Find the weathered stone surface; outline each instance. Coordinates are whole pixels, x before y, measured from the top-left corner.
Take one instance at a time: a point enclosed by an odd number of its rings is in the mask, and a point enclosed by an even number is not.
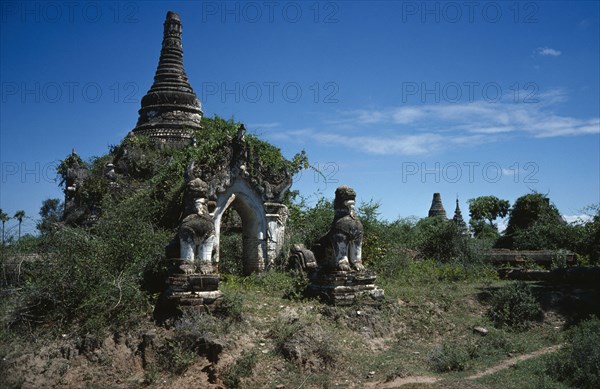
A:
[[[362,263],[362,251],[363,229],[362,224],[355,214],[354,208],[355,204],[356,192],[348,186],[343,185],[337,188],[335,193],[334,208],[335,212],[334,219],[329,230],[312,249],[320,267],[332,270],[350,271],[353,270],[361,271],[365,269]]]
[[[132,133],[148,136],[157,143],[172,146],[184,146],[192,143],[194,131],[201,129],[202,111],[200,101],[190,85],[183,65],[182,26],[179,15],[173,12],[168,11],[164,25],[164,32],[161,52],[153,84],[147,93],[142,99],[138,122]]]
[[[442,216],[446,219],[446,212],[443,206],[440,193],[434,193],[431,206],[428,215],[429,217]]]
[[[214,291],[218,290],[219,282],[219,275],[213,274],[190,274],[188,275],[173,275],[168,277],[167,284],[172,291],[177,292],[186,292],[209,291]]]
[[[325,269],[320,269],[309,273],[310,284],[308,290],[309,295],[321,297],[328,302],[335,305],[349,305],[355,302],[356,298],[366,298],[362,302],[376,304],[384,298],[384,291],[375,285],[376,276],[374,272],[366,271],[359,272],[353,271],[328,271]]]
[[[305,270],[314,269],[317,267],[317,262],[314,253],[310,250],[306,248],[303,244],[296,244],[292,246],[290,256],[288,261],[288,265],[291,269],[296,268]]]
[[[564,260],[565,264],[569,265],[575,263],[575,256],[573,252],[563,250],[559,251],[553,250],[519,250],[497,249],[492,249],[485,253],[486,259],[494,265],[499,265],[503,264],[508,265],[521,265],[527,262],[533,262],[543,267],[550,268],[553,262],[557,261],[559,259]]]
[[[308,295],[317,296],[335,305],[351,305],[358,299],[363,303],[371,303],[378,304],[384,297],[384,291],[375,285],[376,274],[365,269],[362,263],[362,249],[363,227],[354,214],[355,191],[347,186],[341,186],[336,189],[334,203],[335,215],[329,232],[321,238],[312,250],[308,250],[302,245],[294,245],[290,259],[292,266],[297,266],[307,271],[310,283],[307,291]]]

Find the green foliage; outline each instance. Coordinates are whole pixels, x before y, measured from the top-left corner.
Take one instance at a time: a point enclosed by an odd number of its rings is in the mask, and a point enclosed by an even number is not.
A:
[[[497,231],[497,226],[492,222],[499,217],[502,218],[506,216],[509,210],[510,205],[509,201],[500,199],[494,196],[483,196],[468,200],[470,217],[470,223],[474,231],[476,237],[491,235],[492,231]],[[486,224],[489,228],[485,227],[485,220],[490,224]]]
[[[244,302],[244,296],[239,290],[231,288],[225,287],[222,290],[224,294],[223,299],[220,306],[220,311],[224,313],[230,319],[235,322],[240,322],[243,320]]]
[[[308,206],[306,198],[300,198],[299,203],[291,203],[289,206],[289,212],[290,216],[288,226],[289,241],[293,243],[303,243],[309,249],[324,235],[329,231],[334,216],[333,203],[328,199],[321,197],[314,206]]]
[[[273,323],[269,332],[269,335],[273,340],[276,350],[286,359],[298,365],[311,370],[319,370],[333,367],[340,358],[341,353],[337,344],[335,343],[333,334],[325,327],[313,321],[309,321],[304,318],[285,319],[280,318]]]
[[[466,238],[455,224],[443,217],[442,216],[424,218],[420,220],[415,227],[414,231],[415,247],[423,257],[434,259],[440,262],[447,262],[459,259],[468,262],[471,260],[467,236]]]
[[[214,340],[219,338],[225,334],[229,329],[229,323],[221,317],[217,317],[203,311],[197,310],[188,310],[183,312],[182,316],[177,320],[174,326],[175,339],[186,346],[189,350],[199,350],[205,344],[207,340]]]
[[[63,228],[50,233],[41,240],[39,249],[43,254],[43,260],[31,262],[27,271],[27,281],[20,293],[24,303],[18,316],[21,320],[11,324],[29,326],[33,324],[48,325],[51,331],[64,330],[63,326],[74,325],[77,332],[99,334],[108,330],[136,322],[140,313],[147,312],[149,295],[140,288],[152,273],[157,272],[164,246],[171,234],[156,228],[149,219],[148,208],[150,202],[126,202],[108,207],[105,216],[90,231],[79,228]]]
[[[575,243],[578,239],[577,228],[572,226],[553,223],[548,224],[537,223],[526,229],[520,229],[514,232],[511,236],[513,249],[520,250],[556,250],[569,248],[576,249]]]
[[[59,222],[61,218],[62,210],[62,205],[60,200],[56,198],[53,198],[44,200],[40,209],[39,214],[41,218],[37,225],[37,228],[40,232],[40,234],[45,235],[51,232],[54,228],[55,224]]]
[[[261,274],[253,274],[247,277],[243,281],[243,287],[248,288],[259,289],[269,294],[285,298],[296,299],[301,299],[308,284],[308,280],[304,271],[297,271],[283,272],[271,270]]]
[[[455,371],[462,371],[466,369],[468,364],[472,357],[472,355],[463,344],[454,342],[445,342],[440,346],[433,350],[428,356],[428,362],[434,370],[441,373]]]
[[[487,223],[483,220],[479,220],[471,219],[469,222],[470,228],[476,238],[496,241],[500,235],[497,229],[497,225],[491,225]]]
[[[219,246],[220,246],[219,267],[219,271],[224,274],[243,275],[243,265],[242,261],[243,247],[242,233],[225,233],[221,232]]]
[[[159,349],[158,356],[159,364],[162,369],[177,375],[184,373],[187,369],[190,366],[195,362],[197,355],[185,342],[179,339],[171,339]]]
[[[247,135],[245,138],[249,151],[249,159],[260,161],[260,165],[253,164],[249,165],[251,174],[253,169],[258,169],[261,165],[270,169],[273,169],[278,172],[286,170],[291,176],[303,169],[309,168],[308,158],[304,150],[297,154],[290,160],[283,158],[280,149],[267,142],[261,140],[257,137],[252,135]]]
[[[364,229],[362,250],[363,262],[367,265],[381,261],[389,253],[394,253],[398,248],[397,242],[402,241],[406,236],[407,231],[402,228],[407,226],[400,221],[392,223],[380,220],[379,215],[380,204],[372,200],[368,202],[360,204],[357,210],[357,215],[362,224]]]
[[[497,279],[497,275],[494,269],[481,264],[468,264],[460,262],[442,263],[432,259],[416,260],[401,255],[388,261],[387,260],[376,263],[373,268],[379,276],[383,278],[382,282],[390,282],[407,285],[417,285],[441,282],[473,281],[478,280],[493,280]]]
[[[580,323],[569,331],[566,338],[566,345],[548,362],[548,373],[557,379],[578,388],[589,389],[600,387],[600,319],[594,317]]]
[[[547,245],[557,246],[563,243],[560,243],[561,237],[565,232],[560,229],[564,223],[556,207],[543,194],[535,192],[519,197],[515,202],[510,212],[508,224],[503,237],[498,241],[498,246],[513,249],[523,249],[526,247],[530,249],[538,249],[551,248]],[[545,234],[550,234],[552,238],[546,237]],[[558,243],[553,240],[558,238]]]
[[[584,257],[589,265],[599,266],[600,262],[600,204],[589,206],[586,210],[591,218],[590,221],[584,223],[568,226],[573,230],[569,235],[569,244],[566,248],[574,251]]]
[[[232,364],[223,372],[223,382],[227,388],[237,388],[241,387],[241,380],[252,375],[252,372],[258,360],[258,354],[254,351],[246,351]]]
[[[75,166],[84,167],[86,166],[85,162],[73,151],[71,154],[61,161],[57,168],[57,173],[61,178],[59,183],[59,187],[60,186],[64,185],[67,179],[69,169]]]
[[[492,294],[492,304],[488,311],[488,315],[498,327],[506,327],[517,330],[523,330],[529,328],[534,321],[540,321],[543,317],[543,312],[540,304],[534,295],[531,286],[524,282],[516,282],[507,285],[496,290]]]
[[[540,193],[531,193],[520,197],[516,200],[511,210],[506,233],[510,234],[519,230],[527,229],[538,223],[547,224],[547,223],[554,224],[561,223],[561,217],[556,207],[550,203],[549,199]]]

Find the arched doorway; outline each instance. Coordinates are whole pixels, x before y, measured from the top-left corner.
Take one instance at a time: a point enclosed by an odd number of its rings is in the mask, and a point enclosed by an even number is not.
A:
[[[270,263],[269,259],[267,239],[268,235],[268,225],[267,216],[263,202],[261,198],[250,186],[247,181],[241,178],[237,178],[224,192],[218,194],[215,209],[213,216],[215,223],[215,242],[213,254],[213,261],[218,262],[219,258],[220,244],[220,234],[222,218],[228,208],[233,207],[240,216],[242,223],[242,263],[243,273],[246,275],[256,272],[261,272],[269,267]]]

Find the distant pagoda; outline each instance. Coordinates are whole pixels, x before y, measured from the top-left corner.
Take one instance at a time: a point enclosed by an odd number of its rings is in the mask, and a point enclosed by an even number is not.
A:
[[[434,193],[431,207],[428,214],[429,217],[442,216],[446,219],[446,212],[443,206],[441,198],[440,193]]]
[[[457,197],[456,202],[456,206],[454,215],[453,219],[452,219],[456,226],[463,232],[467,232],[468,230],[467,226],[462,216],[462,214],[459,205],[459,201]]]
[[[182,26],[179,15],[175,12],[169,11],[166,16],[162,46],[158,66],[154,78],[154,82],[147,94],[142,98],[138,121],[132,133],[147,136],[158,145],[181,147],[192,143],[194,131],[201,129],[202,110],[200,102],[189,83],[183,66],[182,31]]]

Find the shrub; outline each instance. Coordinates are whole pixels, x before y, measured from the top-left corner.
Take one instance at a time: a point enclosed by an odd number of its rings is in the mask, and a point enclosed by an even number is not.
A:
[[[575,387],[586,389],[596,388],[600,387],[600,320],[594,317],[582,322],[568,332],[565,346],[551,358],[548,364],[548,373],[560,381],[564,381]]]
[[[181,374],[186,371],[189,366],[193,364],[196,358],[196,353],[188,347],[180,340],[175,339],[167,341],[165,345],[160,348],[158,354],[158,358],[160,366],[163,370],[176,374]]]
[[[161,257],[171,234],[154,226],[149,220],[148,211],[152,209],[152,200],[144,201],[126,201],[118,205],[107,202],[106,215],[91,229],[66,227],[52,232],[43,237],[38,249],[42,252],[42,259],[29,264],[24,285],[19,293],[23,303],[12,325],[26,327],[41,325],[53,331],[64,330],[64,326],[73,325],[80,334],[99,334],[123,326],[134,325],[138,320],[139,314],[147,312],[150,308],[149,301],[150,295],[140,287],[154,271],[158,271]]]
[[[244,300],[243,294],[236,290],[231,288],[224,287],[222,290],[224,294],[220,307],[220,311],[233,321],[236,322],[240,322],[243,320]]]
[[[489,309],[488,314],[494,322],[496,326],[501,327],[506,326],[513,329],[527,329],[534,321],[543,319],[543,312],[540,304],[533,294],[531,286],[523,282],[516,282],[500,288],[492,293],[492,305]]]
[[[229,365],[227,369],[223,372],[223,382],[227,388],[239,388],[241,384],[241,379],[247,377],[251,376],[253,370],[257,362],[257,354],[254,350],[249,352],[244,352],[237,361],[233,364]]]
[[[253,274],[246,279],[244,283],[245,287],[258,287],[263,291],[272,295],[292,299],[301,299],[308,284],[308,279],[306,273],[300,270],[294,270],[287,272],[282,272],[271,270],[261,274]]]
[[[429,217],[420,220],[416,225],[414,229],[414,237],[415,247],[423,257],[430,259],[434,259],[439,262],[448,262],[452,260],[460,260],[466,262],[470,262],[471,258],[468,242],[468,237],[465,237],[457,226],[452,222],[442,217]]]
[[[462,371],[466,369],[468,362],[473,358],[471,354],[464,345],[456,343],[444,343],[432,351],[428,356],[428,362],[435,371],[439,372]]]
[[[220,236],[219,249],[220,247],[219,260],[219,271],[224,274],[241,275],[243,274],[242,254],[243,250],[242,233],[236,233],[226,234],[222,233]]]
[[[321,325],[315,322],[309,322],[304,319],[298,319],[288,320],[281,318],[272,325],[269,335],[273,340],[277,351],[286,359],[307,369],[316,371],[326,369],[336,365],[340,357],[341,352],[335,341],[335,335],[331,333]]]

